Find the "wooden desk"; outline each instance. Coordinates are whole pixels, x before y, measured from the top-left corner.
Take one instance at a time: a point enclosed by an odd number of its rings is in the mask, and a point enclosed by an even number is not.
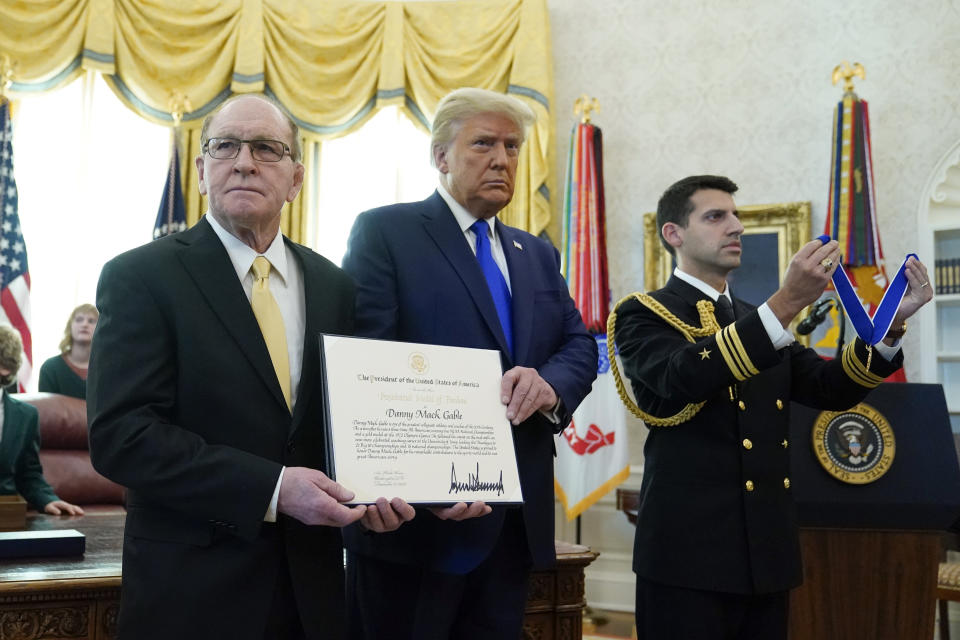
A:
[[[522,636],[522,640],[580,640],[582,636],[582,615],[586,603],[584,595],[584,570],[599,554],[584,546],[555,541],[557,564],[553,570],[534,572],[530,577]]]
[[[27,517],[28,530],[75,529],[86,535],[86,551],[83,557],[39,558],[24,558],[0,560],[0,640],[36,640],[58,638],[89,640],[111,640],[115,637],[121,585],[121,552],[125,514],[103,513],[72,517],[59,517],[35,514]]]
[[[86,535],[86,551],[83,557],[13,559],[0,561],[0,640],[40,640],[65,638],[83,640],[111,640],[115,639],[120,596],[122,547],[124,514],[90,514],[80,517],[28,516],[27,528],[31,530],[77,529]],[[586,547],[557,541],[557,566],[552,570],[531,574],[523,632],[523,639],[546,640],[550,639],[579,640],[582,636],[582,613],[585,605],[584,588],[584,570],[599,554]]]

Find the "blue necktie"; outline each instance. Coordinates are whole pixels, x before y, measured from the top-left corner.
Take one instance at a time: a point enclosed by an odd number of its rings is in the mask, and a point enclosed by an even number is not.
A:
[[[490,243],[488,236],[489,224],[484,220],[478,220],[469,227],[476,236],[476,255],[492,296],[500,322],[511,356],[513,355],[512,321],[511,308],[511,296],[507,284],[503,275],[492,256]]]

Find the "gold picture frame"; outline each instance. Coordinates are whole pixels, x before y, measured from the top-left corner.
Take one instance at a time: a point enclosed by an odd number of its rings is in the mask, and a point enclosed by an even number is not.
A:
[[[789,261],[798,249],[811,240],[811,205],[808,201],[737,207],[744,227],[744,253],[742,266],[731,273],[730,280],[731,289],[740,297],[758,306],[770,296],[782,283]],[[673,270],[673,257],[664,249],[656,223],[656,213],[646,213],[644,217],[645,287],[648,291],[664,287]],[[776,262],[778,271],[774,280],[767,268],[771,260]],[[791,324],[790,329],[796,335],[795,326],[806,313],[800,313]],[[806,346],[809,342],[809,336],[798,336],[798,340]],[[751,265],[750,260],[759,261]]]
[[[744,227],[744,236],[761,235],[770,237],[770,241],[776,245],[776,256],[778,268],[778,282],[782,282],[789,261],[802,245],[811,240],[811,203],[807,201],[737,207]],[[644,243],[645,263],[644,286],[647,291],[658,289],[665,285],[673,269],[673,256],[664,249],[656,223],[656,213],[645,213],[644,218]]]

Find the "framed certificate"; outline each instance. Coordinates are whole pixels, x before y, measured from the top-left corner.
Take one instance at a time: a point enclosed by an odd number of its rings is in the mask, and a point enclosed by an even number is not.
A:
[[[489,504],[514,505],[523,503],[511,427],[500,399],[501,365],[498,351],[325,335],[319,336],[327,420],[328,471],[331,477],[357,495],[350,504],[370,504],[380,497],[398,497],[418,506],[440,506],[481,500]]]

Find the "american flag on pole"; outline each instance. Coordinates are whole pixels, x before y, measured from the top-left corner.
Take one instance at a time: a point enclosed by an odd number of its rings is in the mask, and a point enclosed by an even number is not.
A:
[[[187,229],[184,197],[180,177],[180,169],[178,148],[176,142],[176,134],[174,131],[173,136],[171,159],[158,212],[153,231],[153,239],[157,239]]]
[[[24,381],[30,380],[32,368],[32,343],[30,327],[30,281],[26,251],[18,215],[18,198],[13,166],[12,131],[9,102],[0,97],[0,322],[6,322],[18,330],[23,343],[24,357],[19,373],[19,391],[25,391]]]

